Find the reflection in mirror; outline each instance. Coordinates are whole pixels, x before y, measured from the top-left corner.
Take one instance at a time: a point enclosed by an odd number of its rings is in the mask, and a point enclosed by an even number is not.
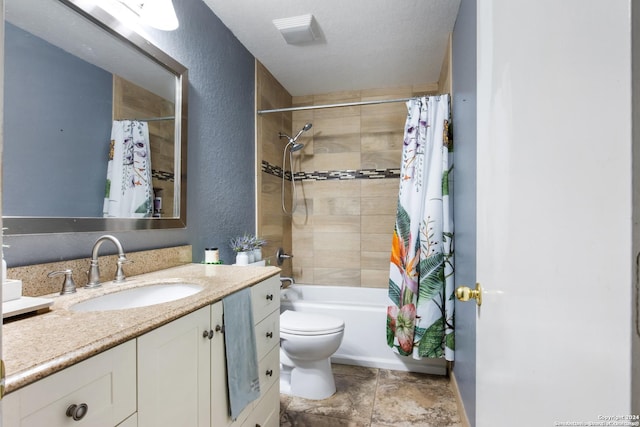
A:
[[[133,229],[185,227],[186,187],[183,179],[186,165],[186,69],[135,33],[128,31],[128,41],[111,29],[117,22],[102,10],[93,7],[89,18],[84,10],[72,8],[76,0],[5,0],[5,72],[3,180],[3,216],[7,234],[19,234],[78,231],[121,231]],[[111,149],[110,142],[120,136],[123,130],[143,131],[124,139],[132,150]],[[116,203],[113,190],[117,181],[122,181],[126,200]],[[111,186],[107,185],[108,163],[111,163]],[[132,208],[112,208],[128,203]],[[105,199],[105,189],[113,195]],[[137,193],[127,194],[133,187]]]

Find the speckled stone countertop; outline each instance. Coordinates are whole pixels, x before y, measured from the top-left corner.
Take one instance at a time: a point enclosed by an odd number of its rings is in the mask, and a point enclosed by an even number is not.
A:
[[[140,335],[198,309],[220,300],[225,296],[280,273],[280,269],[275,267],[240,267],[220,265],[189,264],[131,277],[121,284],[106,282],[98,289],[78,289],[77,293],[70,295],[47,295],[55,300],[49,312],[3,324],[3,356],[6,368],[6,393],[11,392]],[[197,294],[174,301],[145,307],[122,310],[86,312],[74,312],[69,309],[75,303],[101,295],[130,288],[159,283],[173,283],[178,282],[200,284],[205,288]]]

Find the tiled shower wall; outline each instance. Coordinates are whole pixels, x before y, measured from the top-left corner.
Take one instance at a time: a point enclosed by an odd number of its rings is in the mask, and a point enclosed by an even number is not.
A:
[[[271,264],[275,266],[275,252],[280,246],[287,252],[292,253],[291,234],[291,217],[284,214],[281,208],[281,178],[272,174],[261,172],[259,167],[257,175],[257,234],[267,240],[267,244],[263,249],[263,255]],[[278,138],[278,132],[291,133],[291,112],[258,115],[256,120],[257,152],[256,158],[259,166],[262,162],[282,168],[282,153],[286,140]],[[256,110],[291,107],[291,96],[269,72],[263,65],[256,61]],[[282,267],[282,275],[291,276],[291,261],[286,261]],[[285,199],[291,201],[291,196],[286,185]]]
[[[309,110],[261,115],[257,117],[257,138],[258,180],[258,232],[269,241],[265,254],[271,257],[279,245],[295,257],[283,264],[283,275],[292,275],[298,283],[383,288],[388,286],[389,261],[397,201],[403,134],[407,111],[404,102],[375,105]],[[439,82],[422,86],[344,92],[292,97],[262,65],[257,62],[256,75],[256,106],[258,110],[300,106],[394,99],[451,92],[450,46],[444,58]],[[313,123],[311,130],[302,134],[297,141],[305,144],[305,148],[294,153],[294,173],[296,177],[297,210],[290,216],[283,214],[281,206],[281,191],[282,151],[286,142],[277,138],[279,131],[295,135],[306,123]],[[285,191],[287,207],[291,206],[291,183],[287,180]]]
[[[297,184],[298,208],[292,217],[293,275],[299,283],[371,287],[388,287],[389,260],[399,186],[399,171],[403,141],[403,131],[407,113],[405,103],[400,103],[299,111],[293,113],[292,122],[294,133],[308,122],[313,124],[312,130],[300,137],[299,141],[305,143],[305,148],[294,154],[294,172],[302,178]],[[389,90],[373,90],[336,93],[293,98],[293,106],[327,104],[402,98],[438,92],[438,84],[423,87],[408,87]]]

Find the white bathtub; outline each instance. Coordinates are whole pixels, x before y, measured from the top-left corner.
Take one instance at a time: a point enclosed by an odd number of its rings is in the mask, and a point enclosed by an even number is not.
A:
[[[418,360],[408,357],[403,357],[393,352],[386,342],[387,289],[295,284],[282,291],[281,296],[281,311],[288,310],[325,314],[341,318],[345,321],[345,330],[343,342],[332,358],[333,362],[337,363],[386,369],[446,375],[446,361],[442,359],[426,359]]]

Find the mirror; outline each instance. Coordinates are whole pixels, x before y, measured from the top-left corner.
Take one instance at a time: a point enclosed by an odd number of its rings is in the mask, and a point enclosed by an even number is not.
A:
[[[5,0],[5,46],[3,188],[3,223],[6,234],[26,234],[178,228],[186,227],[186,187],[187,69],[135,32],[124,26],[110,13],[86,0]],[[140,120],[148,129],[151,181],[146,194],[152,206],[137,218],[127,214],[104,218],[105,194],[112,127],[125,120]]]

